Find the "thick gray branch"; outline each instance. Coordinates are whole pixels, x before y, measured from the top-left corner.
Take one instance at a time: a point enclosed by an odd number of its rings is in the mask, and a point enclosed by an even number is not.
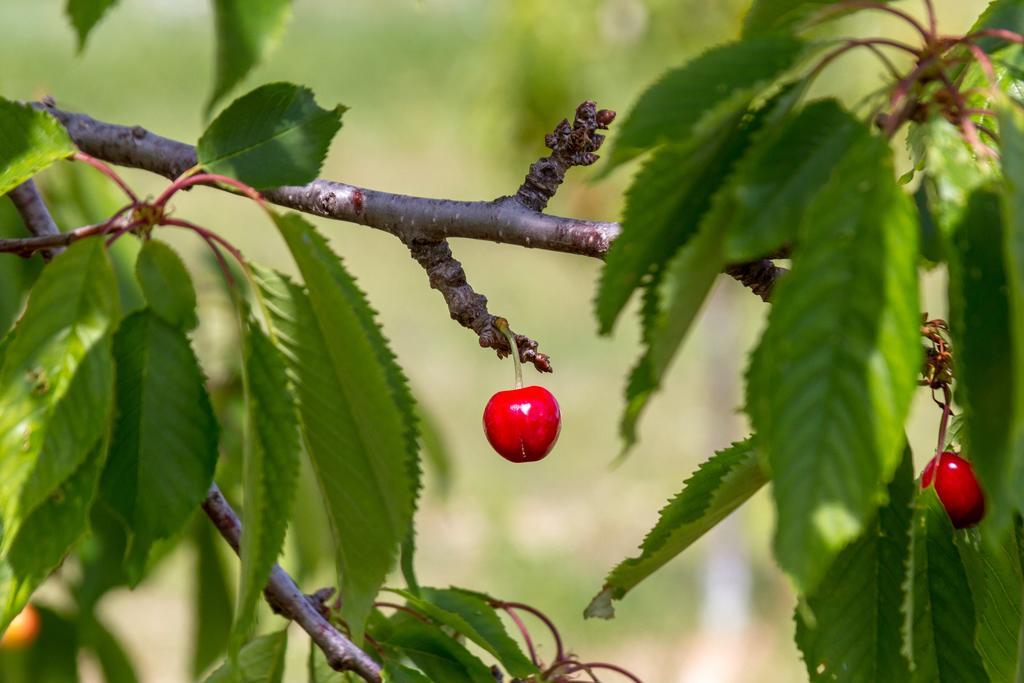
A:
[[[40,237],[58,235],[60,232],[33,180],[29,179],[11,190],[8,195],[19,213],[27,229],[33,236]],[[43,257],[48,260],[62,251],[64,247],[55,247],[42,251]]]
[[[370,683],[381,683],[380,666],[367,654],[336,629],[320,612],[319,608],[298,588],[293,580],[279,565],[275,565],[264,592],[268,602],[275,611],[296,622],[312,639],[324,653],[330,666],[337,671],[351,671]],[[238,554],[242,530],[241,522],[217,486],[212,484],[202,507],[222,536]]]

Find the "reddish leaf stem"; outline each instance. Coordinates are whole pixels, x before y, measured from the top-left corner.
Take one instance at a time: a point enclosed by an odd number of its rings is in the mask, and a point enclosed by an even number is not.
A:
[[[109,166],[105,163],[83,152],[79,151],[73,154],[71,158],[76,161],[80,161],[89,165],[98,170],[112,180],[129,198],[133,204],[138,204],[139,200],[137,196],[122,178]]]

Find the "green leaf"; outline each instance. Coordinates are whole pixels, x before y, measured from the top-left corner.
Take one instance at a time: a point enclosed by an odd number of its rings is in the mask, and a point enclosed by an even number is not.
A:
[[[8,257],[0,260],[0,331],[5,334],[11,327],[22,310],[27,296],[39,275],[44,264],[43,260],[39,258],[28,259]],[[0,238],[25,238],[25,227],[13,204],[7,196],[0,199]]]
[[[79,53],[83,51],[90,32],[95,27],[110,8],[117,4],[118,0],[67,0],[65,11],[77,35]]]
[[[495,679],[489,668],[459,642],[445,633],[440,627],[422,622],[407,614],[398,614],[391,618],[393,629],[386,639],[386,645],[396,649],[411,660],[426,676],[428,680],[449,683],[494,683]]]
[[[889,146],[880,138],[872,138],[847,156],[805,215],[791,272],[776,285],[768,326],[752,358],[747,385],[747,408],[772,472],[774,501],[778,512],[774,545],[777,560],[803,593],[812,592],[839,551],[860,534],[884,496],[884,486],[896,470],[904,440],[903,427],[920,368],[919,313],[916,276],[918,230],[911,201],[894,182]]]
[[[451,452],[441,426],[434,416],[423,404],[419,402],[416,415],[420,433],[420,447],[430,471],[433,475],[432,486],[427,489],[444,499],[450,493],[454,476],[453,471],[453,460]]]
[[[117,637],[95,618],[79,617],[79,637],[83,647],[92,651],[99,663],[105,683],[135,683],[139,680],[131,661]]]
[[[731,264],[749,261],[765,256],[794,241],[804,211],[828,181],[838,163],[849,151],[866,142],[870,135],[869,129],[834,100],[823,100],[806,106],[778,127],[769,129],[758,135],[750,151],[739,164],[725,191],[730,230],[726,244],[726,258]]]
[[[711,207],[715,191],[722,185],[736,161],[747,147],[755,121],[741,121],[741,114],[735,114],[726,124],[689,144],[665,146],[652,156],[635,178],[627,193],[621,232],[609,250],[599,284],[595,305],[600,334],[608,334],[636,288],[642,285],[646,276],[668,262],[698,231],[702,219]]]
[[[243,351],[244,364],[243,377],[246,392],[247,414],[247,435],[243,466],[244,524],[240,552],[241,563],[239,593],[233,628],[232,655],[237,652],[255,625],[256,609],[272,569],[282,548],[296,490],[299,460],[299,436],[295,402],[289,389],[284,359],[251,317],[246,323]]]
[[[280,631],[255,638],[242,648],[236,665],[229,660],[208,677],[205,683],[281,683],[283,677],[287,639],[287,628]]]
[[[970,459],[986,494],[987,524],[994,535],[1001,537],[1010,524],[1020,494],[1013,484],[1014,459],[1010,449],[1013,437],[1013,385],[1005,379],[1014,374],[1014,360],[1011,341],[1009,296],[1004,254],[1004,232],[999,196],[994,192],[982,190],[973,193],[954,240],[956,249],[948,255],[950,326],[956,352],[957,402],[962,408]]]
[[[192,536],[194,541],[196,559],[195,576],[195,600],[193,608],[195,631],[192,641],[192,679],[197,680],[226,651],[234,612],[233,600],[229,586],[227,571],[220,555],[221,540],[213,535],[213,527],[202,514],[195,522]]]
[[[382,674],[382,679],[384,683],[431,683],[431,680],[419,672],[389,660],[385,665]]]
[[[264,58],[269,54],[279,41],[291,14],[291,0],[213,0],[216,40],[215,83],[206,110],[208,116],[217,103],[230,91]]]
[[[291,214],[275,218],[305,281],[308,291],[269,271],[255,269],[256,279],[269,310],[274,336],[289,363],[291,378],[296,387],[303,435],[331,520],[343,599],[342,614],[358,642],[375,596],[394,562],[399,545],[409,533],[420,483],[414,403],[404,378],[364,296],[323,239],[301,216]]]
[[[666,142],[690,144],[717,128],[727,119],[746,108],[755,97],[796,64],[806,50],[806,44],[792,36],[774,35],[729,43],[712,48],[682,66],[668,72],[642,94],[619,129],[605,170],[610,169]]]
[[[29,515],[6,555],[0,563],[0,633],[27,603],[33,591],[60,565],[70,548],[78,541],[88,528],[88,511],[93,502],[106,448],[106,440],[97,445],[75,473],[64,481],[50,496]]]
[[[751,36],[796,28],[804,21],[825,10],[831,5],[840,5],[842,0],[755,0],[745,18],[743,32],[743,36]],[[854,7],[838,10],[828,15],[831,17],[838,17],[863,8]]]
[[[178,254],[164,242],[153,239],[145,242],[137,257],[136,266],[136,276],[149,307],[167,323],[186,332],[194,329],[199,324],[196,312],[196,294],[189,274]]]
[[[685,483],[684,488],[660,511],[658,523],[647,535],[640,547],[641,555],[623,561],[608,574],[602,591],[592,601],[585,611],[585,617],[611,618],[615,615],[612,600],[620,600],[639,583],[691,545],[757,492],[768,479],[757,458],[753,436],[717,453],[702,465]]]
[[[889,503],[880,509],[873,523],[867,527],[864,534],[840,553],[817,589],[796,612],[796,641],[802,653],[811,681],[906,681],[909,677],[908,662],[901,651],[903,595],[915,485],[911,452],[907,447],[901,464],[888,488]]]
[[[207,171],[231,176],[258,189],[308,183],[317,177],[331,141],[341,127],[341,117],[346,107],[339,105],[328,111],[317,106],[311,89],[287,83],[272,83],[260,87],[237,99],[215,118],[200,138],[197,148],[198,161]]]
[[[975,643],[984,665],[992,681],[1016,681],[1019,653],[1018,644],[1021,627],[1022,573],[1016,529],[1011,526],[1006,527],[996,543],[981,537],[991,530],[985,527],[955,534],[955,538],[971,589],[977,617],[978,628],[975,637]]]
[[[130,531],[130,542],[126,558],[126,570],[133,583],[139,581],[154,541],[171,537],[182,528],[205,497],[217,460],[218,429],[204,385],[204,379],[188,340],[182,330],[172,327],[149,308],[126,317],[115,338],[114,346],[117,363],[117,402],[118,412],[109,459],[102,481],[102,496]]]
[[[644,352],[630,374],[625,393],[626,405],[620,426],[623,442],[620,458],[624,457],[637,441],[637,423],[652,395],[660,389],[663,378],[725,263],[723,256],[723,244],[727,233],[717,225],[705,222],[697,236],[687,243],[665,267],[663,273],[652,279],[645,287],[642,321]]]
[[[1012,341],[1012,371],[1006,375],[1011,385],[1013,414],[1011,432],[1013,438],[1011,451],[1013,458],[1008,464],[1010,471],[1008,486],[1015,491],[1024,490],[1024,118],[1011,103],[1000,110],[1000,145],[1004,180],[1003,199],[1005,264],[1010,318],[1010,337]],[[1017,509],[1021,509],[1018,496]]]
[[[27,105],[0,98],[0,195],[6,194],[15,187],[33,176],[56,161],[72,155],[76,150],[65,128],[50,114]]]
[[[0,372],[0,464],[0,559],[9,551],[25,518],[75,472],[107,431],[113,387],[113,365],[110,352],[110,332],[119,315],[115,280],[101,240],[83,240],[71,246],[46,267],[30,295],[26,310],[7,343]]]
[[[974,644],[976,629],[975,608],[968,579],[954,540],[954,529],[932,486],[920,491],[915,502],[906,593],[904,634],[905,652],[912,662],[912,681],[946,683],[989,680]]]
[[[454,588],[447,589],[421,588],[419,597],[408,591],[392,591],[405,598],[409,606],[443,625],[451,628],[492,655],[510,675],[519,678],[526,678],[540,673],[539,669],[525,656],[519,646],[509,635],[494,608],[480,595]]]

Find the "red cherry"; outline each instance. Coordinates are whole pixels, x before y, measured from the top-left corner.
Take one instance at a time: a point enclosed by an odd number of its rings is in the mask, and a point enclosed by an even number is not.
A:
[[[926,488],[935,481],[936,492],[955,528],[960,529],[971,527],[979,522],[984,515],[985,509],[984,495],[974,474],[970,463],[955,453],[947,451],[932,459],[924,468],[921,479],[921,487]]]
[[[517,463],[538,461],[545,457],[552,449],[559,435],[561,424],[559,406],[554,396],[544,387],[534,385],[496,393],[491,398],[484,409],[483,422],[486,436],[493,448],[506,460]]]

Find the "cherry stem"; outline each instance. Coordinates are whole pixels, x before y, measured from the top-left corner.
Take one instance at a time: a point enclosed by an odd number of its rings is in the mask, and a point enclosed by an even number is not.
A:
[[[201,173],[190,174],[186,172],[171,183],[152,204],[161,207],[165,205],[173,195],[194,185],[220,183],[233,187],[241,193],[257,202],[261,207],[266,208],[265,200],[260,193],[250,186],[233,178],[219,174]]]
[[[924,0],[924,4],[928,19],[930,32],[935,36],[937,33],[937,16],[934,5],[932,0]]]
[[[556,648],[556,655],[555,662],[561,662],[564,658],[564,648],[559,631],[548,617],[537,609],[523,603],[511,602],[499,602],[498,605],[511,614],[515,609],[526,611],[544,623],[551,633],[555,642]]]
[[[609,663],[598,662],[596,663],[574,663],[569,665],[566,669],[564,673],[569,674],[580,671],[585,671],[593,677],[591,669],[602,669],[612,671],[621,675],[636,683],[643,683],[638,677],[625,669]]]
[[[934,32],[929,32],[926,28],[910,15],[902,11],[879,2],[851,0],[851,1],[837,3],[827,10],[822,12],[818,15],[818,21],[844,11],[857,9],[874,10],[891,14],[907,22],[919,32],[926,42],[930,43],[935,37]]]
[[[523,387],[523,380],[520,356],[517,342],[515,336],[511,331],[507,320],[501,317],[497,317],[494,322],[494,326],[504,335],[509,342],[514,365],[515,381],[515,388],[519,389]]]
[[[78,151],[73,154],[71,158],[89,165],[98,170],[109,178],[126,194],[133,204],[138,204],[139,200],[137,196],[122,178],[109,166],[103,162],[85,153]]]
[[[515,611],[506,606],[501,606],[514,622],[520,632],[527,647],[531,660],[534,665],[539,667],[540,663],[530,634],[523,621]]]
[[[410,614],[412,616],[420,622],[430,624],[430,619],[418,611],[406,606],[395,603],[383,601],[378,601],[374,603],[374,607],[379,608],[389,608]]]
[[[944,400],[938,436],[936,452],[938,458],[945,449],[946,443],[946,437],[951,410],[951,393],[948,385],[943,384],[942,388],[944,396]]]

